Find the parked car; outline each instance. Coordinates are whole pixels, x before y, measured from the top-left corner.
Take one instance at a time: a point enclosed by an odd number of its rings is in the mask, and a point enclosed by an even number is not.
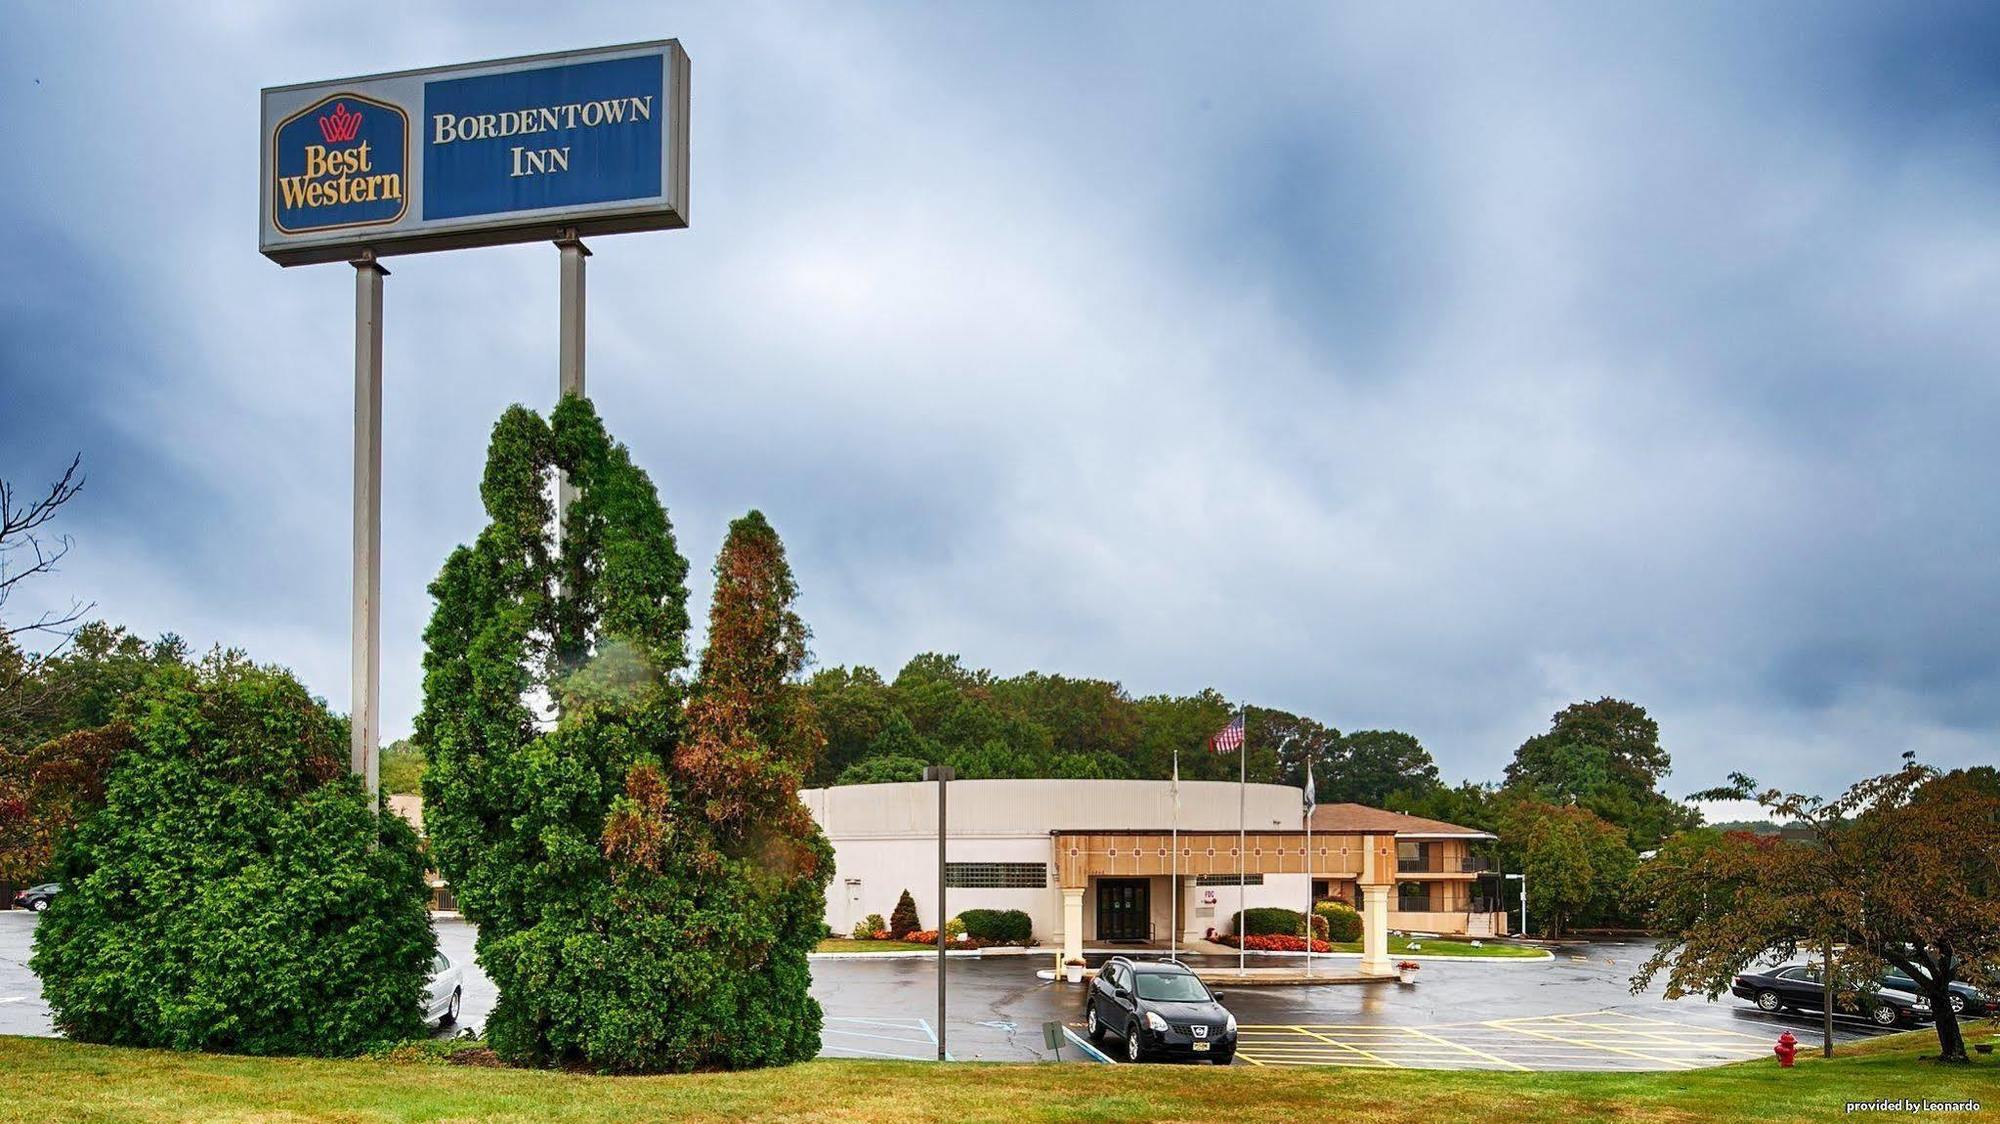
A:
[[[1086,1020],[1090,1040],[1101,1044],[1108,1033],[1123,1038],[1125,1058],[1133,1063],[1155,1058],[1211,1061],[1218,1066],[1231,1064],[1236,1048],[1237,1022],[1221,1004],[1222,996],[1213,992],[1186,966],[1170,961],[1135,961],[1122,956],[1108,960],[1093,982],[1086,998]]]
[[[1790,965],[1764,973],[1748,973],[1735,976],[1730,989],[1734,995],[1754,1002],[1760,1010],[1773,1013],[1787,1009],[1819,1011],[1824,1009],[1824,995],[1818,967],[1813,965]],[[1847,997],[1836,995],[1835,1012],[1866,1018],[1879,1026],[1893,1026],[1902,1023],[1914,1024],[1932,1019],[1929,1003],[1914,992],[1885,987]]]
[[[438,1028],[449,1028],[457,1022],[460,1012],[462,996],[463,969],[442,952],[435,956],[428,984],[426,1020],[435,1020]]]
[[[1996,1001],[1972,985],[1961,981],[1955,981],[1948,985],[1952,1009],[1955,1014],[1979,1016],[1992,1013]],[[1919,987],[1913,979],[1900,969],[1890,968],[1881,979],[1885,987],[1921,994]]]
[[[40,912],[47,910],[50,901],[62,891],[62,886],[57,883],[48,883],[31,887],[16,893],[13,898],[14,907]]]

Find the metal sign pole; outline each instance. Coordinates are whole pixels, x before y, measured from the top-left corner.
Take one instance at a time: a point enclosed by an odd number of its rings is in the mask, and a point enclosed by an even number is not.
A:
[[[948,1061],[946,1016],[947,974],[946,945],[947,909],[946,899],[947,881],[946,845],[947,835],[947,783],[955,778],[955,770],[950,766],[938,765],[925,768],[923,779],[937,783],[937,839],[938,849],[937,882],[938,904],[937,939],[937,1020],[936,1034],[937,1060]]]
[[[572,395],[585,397],[585,260],[591,253],[572,228],[556,244],[560,252],[559,373],[559,398]],[[575,490],[565,475],[559,472],[557,504],[557,544],[559,550],[568,508],[575,498]]]
[[[353,463],[353,603],[352,607],[350,768],[362,778],[371,811],[378,811],[380,710],[380,591],[383,278],[389,274],[366,250],[352,263],[355,269],[355,413]]]

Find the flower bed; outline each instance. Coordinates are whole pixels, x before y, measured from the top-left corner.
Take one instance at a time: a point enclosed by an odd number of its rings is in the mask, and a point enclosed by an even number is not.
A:
[[[1253,935],[1243,938],[1242,947],[1247,951],[1274,952],[1305,952],[1305,943],[1302,937],[1279,934],[1264,935]],[[1238,946],[1238,939],[1231,935],[1219,935],[1213,938],[1216,942],[1233,948]],[[1316,939],[1312,943],[1312,951],[1316,953],[1331,953],[1331,946],[1325,941]]]

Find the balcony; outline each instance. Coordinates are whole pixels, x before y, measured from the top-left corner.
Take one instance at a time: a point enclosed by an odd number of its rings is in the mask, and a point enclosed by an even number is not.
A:
[[[1492,868],[1490,860],[1483,857],[1470,856],[1460,859],[1458,868],[1460,873],[1482,873],[1490,871]]]
[[[1423,858],[1398,858],[1398,873],[1424,873],[1431,872],[1431,868],[1427,860]]]

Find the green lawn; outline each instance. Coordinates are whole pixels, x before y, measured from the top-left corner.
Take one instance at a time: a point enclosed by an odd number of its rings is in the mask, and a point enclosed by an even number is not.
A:
[[[897,940],[858,940],[837,937],[822,940],[814,951],[825,953],[840,952],[876,953],[902,951],[936,951],[936,945]]]
[[[425,1120],[811,1120],[910,1121],[1337,1120],[1357,1116],[1376,1124],[1447,1120],[1687,1122],[1835,1120],[1847,1101],[1897,1097],[1981,1101],[1987,1117],[2000,1110],[2000,1065],[1989,1055],[1966,1067],[1941,1067],[1919,1057],[1936,1046],[1933,1034],[1918,1031],[1856,1046],[1830,1062],[1808,1055],[1790,1072],[1767,1060],[1711,1069],[1656,1073],[1518,1073],[1286,1068],[1053,1065],[818,1061],[778,1070],[674,1077],[622,1078],[456,1066],[421,1060],[272,1060],[85,1046],[56,1039],[0,1037],[0,1120]],[[1973,1041],[1993,1041],[1990,1025],[1973,1030]]]
[[[1545,950],[1515,945],[1488,942],[1479,947],[1474,947],[1466,941],[1431,938],[1417,938],[1420,948],[1411,950],[1409,937],[1391,936],[1388,949],[1392,955],[1511,958],[1545,958]],[[1333,942],[1332,950],[1338,952],[1362,952],[1361,942]]]

